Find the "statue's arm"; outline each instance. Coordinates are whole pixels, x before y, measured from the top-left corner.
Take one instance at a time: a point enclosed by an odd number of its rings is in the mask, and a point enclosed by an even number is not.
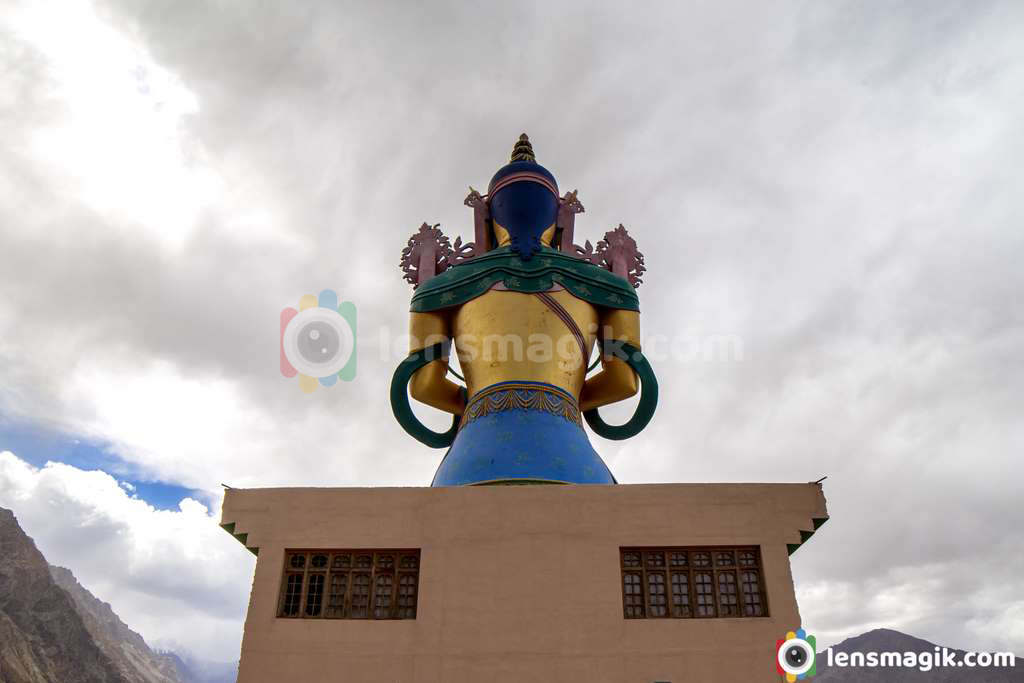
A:
[[[580,410],[586,411],[626,399],[636,394],[639,388],[639,383],[635,371],[623,360],[608,353],[604,353],[601,358],[602,371],[586,380],[582,389],[580,399]],[[617,309],[604,311],[600,320],[599,337],[603,340],[620,340],[640,348],[639,312]]]
[[[421,402],[446,412],[461,415],[465,407],[462,388],[447,378],[448,370],[448,357],[447,352],[444,357],[429,363],[416,372],[410,381],[409,390],[412,397]],[[451,340],[451,326],[449,316],[443,312],[414,313],[410,317],[410,353],[444,342]]]

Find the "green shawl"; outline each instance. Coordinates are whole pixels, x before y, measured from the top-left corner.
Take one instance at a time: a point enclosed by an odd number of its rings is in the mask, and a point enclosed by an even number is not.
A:
[[[524,261],[508,247],[501,247],[451,268],[429,280],[418,288],[412,297],[411,312],[429,312],[460,305],[486,292],[497,282],[502,282],[509,291],[528,293],[548,291],[556,283],[561,285],[574,296],[596,306],[639,311],[638,297],[633,287],[624,279],[598,266],[548,247],[544,247],[528,261]]]

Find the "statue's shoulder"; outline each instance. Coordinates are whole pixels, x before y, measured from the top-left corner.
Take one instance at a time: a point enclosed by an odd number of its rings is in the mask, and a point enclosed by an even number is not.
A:
[[[550,248],[545,248],[526,261],[507,248],[500,248],[451,267],[419,286],[412,299],[411,308],[412,312],[428,312],[460,305],[484,293],[500,281],[506,290],[527,293],[547,291],[557,283],[565,288],[576,297],[598,306],[631,310],[639,310],[638,296],[628,281],[595,264]]]
[[[554,279],[576,297],[605,308],[639,311],[639,300],[635,288],[628,280],[593,262],[557,251],[552,251],[549,267],[555,272]]]
[[[427,312],[458,305],[481,294],[503,277],[502,273],[509,267],[511,259],[516,257],[506,248],[494,250],[452,266],[418,286],[412,298],[411,307],[412,312]]]

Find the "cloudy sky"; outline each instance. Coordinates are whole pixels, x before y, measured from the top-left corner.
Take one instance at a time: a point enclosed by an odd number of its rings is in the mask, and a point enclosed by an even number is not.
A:
[[[640,291],[646,335],[739,335],[743,357],[665,358],[654,364],[662,386],[660,409],[645,433],[625,443],[592,439],[621,482],[808,481],[824,477],[832,518],[793,563],[804,625],[826,643],[882,625],[962,648],[1024,650],[1024,543],[1020,455],[1024,449],[1024,240],[1020,161],[1024,153],[1024,4],[1007,2],[671,2],[627,11],[622,3],[5,2],[0,23],[0,505],[11,508],[51,562],[64,565],[148,639],[223,660],[236,657],[255,558],[217,527],[222,485],[426,486],[442,454],[413,442],[392,420],[386,393],[412,294],[396,265],[404,241],[423,221],[440,222],[449,236],[472,237],[471,212],[461,204],[469,185],[484,186],[523,130],[565,189],[577,188],[587,211],[577,219],[577,241],[595,240],[622,221],[647,255],[648,272]],[[278,371],[278,313],[327,287],[358,306],[359,366],[357,380],[307,395]]]

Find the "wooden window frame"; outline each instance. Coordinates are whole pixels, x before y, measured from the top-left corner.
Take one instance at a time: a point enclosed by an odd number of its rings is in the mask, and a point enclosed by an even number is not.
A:
[[[619,549],[620,583],[624,619],[728,619],[769,617],[769,611],[764,570],[760,546],[624,546]],[[648,574],[659,574],[664,577],[666,615],[652,615]],[[696,574],[710,574],[713,614],[699,614]],[[673,589],[673,573],[686,575],[688,606],[688,614],[677,614]],[[752,572],[757,574],[758,591],[749,595],[757,597],[761,614],[747,614],[747,590],[742,578],[745,572]],[[723,615],[721,575],[732,575],[736,613]],[[626,575],[639,575],[642,600],[638,615],[636,605],[627,605]],[[711,562],[706,566],[694,566],[693,558],[694,553],[707,553]],[[671,553],[686,552],[685,565],[673,565]],[[626,565],[627,554],[639,554],[639,565]],[[740,553],[753,553],[753,563],[743,564]],[[648,564],[648,558],[656,559],[657,553],[661,553],[660,564]],[[731,561],[726,556],[731,553]]]
[[[417,619],[421,549],[314,549],[296,548],[285,550],[276,617],[285,619],[366,620],[400,620]],[[353,591],[357,575],[366,575],[369,581],[364,608],[359,616],[352,616]],[[310,576],[323,576],[322,589],[319,598],[319,608],[315,613],[307,614],[307,601],[310,596]],[[342,575],[344,590],[339,614],[331,604],[333,579]],[[378,607],[377,589],[379,576],[384,584],[390,576],[390,592],[387,604]],[[298,602],[297,606],[288,600],[289,579],[292,575],[300,577]],[[413,576],[411,596],[401,594],[402,577]],[[327,557],[325,566],[313,566],[313,557],[323,555]],[[370,557],[369,566],[357,566],[357,558]],[[303,556],[301,567],[292,566],[292,557]],[[411,605],[398,605],[401,597],[411,600]],[[335,560],[346,556],[348,560],[347,564]],[[289,608],[295,607],[294,613],[286,612],[286,601]],[[391,559],[389,567],[385,561],[389,555]]]

